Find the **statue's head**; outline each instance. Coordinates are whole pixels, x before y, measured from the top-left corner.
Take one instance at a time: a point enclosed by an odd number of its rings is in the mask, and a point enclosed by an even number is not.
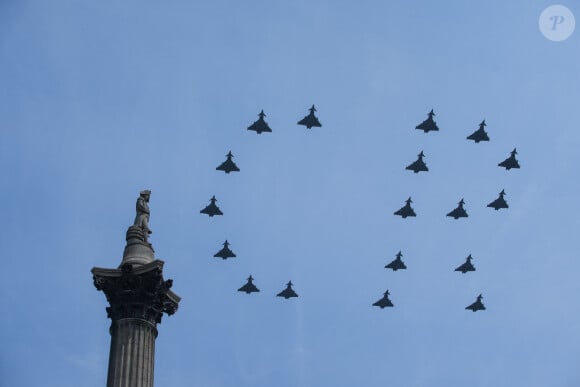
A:
[[[150,190],[144,190],[140,192],[140,196],[148,200],[150,198],[151,192]]]

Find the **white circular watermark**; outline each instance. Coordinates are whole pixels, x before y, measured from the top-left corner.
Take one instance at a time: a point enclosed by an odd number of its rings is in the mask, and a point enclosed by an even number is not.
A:
[[[539,29],[546,38],[552,41],[562,41],[568,39],[574,31],[575,27],[575,19],[573,13],[566,7],[562,5],[552,5],[543,10],[539,19]]]

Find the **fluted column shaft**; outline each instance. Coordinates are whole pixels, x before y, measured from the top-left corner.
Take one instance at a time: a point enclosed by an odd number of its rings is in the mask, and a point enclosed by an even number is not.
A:
[[[134,318],[129,318],[113,321],[110,329],[111,337],[111,343],[107,384],[107,387],[153,387],[154,379],[154,366],[155,340],[157,336],[157,329],[153,324],[145,320]]]

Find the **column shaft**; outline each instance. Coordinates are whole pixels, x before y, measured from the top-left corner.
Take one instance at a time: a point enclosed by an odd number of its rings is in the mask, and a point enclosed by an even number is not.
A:
[[[154,377],[154,355],[155,341],[157,334],[157,330],[154,324],[142,319],[132,318],[127,318],[113,321],[110,329],[111,337],[111,343],[107,387],[153,387]]]

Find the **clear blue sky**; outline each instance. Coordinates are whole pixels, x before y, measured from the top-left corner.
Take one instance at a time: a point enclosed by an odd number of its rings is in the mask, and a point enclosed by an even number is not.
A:
[[[580,30],[559,44],[548,40],[538,30],[538,16],[550,2],[531,0],[471,2],[395,1],[89,1],[85,0],[31,1],[1,0],[0,5],[0,249],[2,261],[0,336],[1,386],[104,387],[110,340],[104,295],[93,289],[91,267],[117,267],[122,257],[125,229],[132,223],[138,191],[151,188],[151,240],[181,301],[177,314],[163,319],[157,340],[155,386],[269,387],[482,386],[580,386],[579,233]],[[313,103],[323,127],[308,130],[295,124]],[[258,135],[246,130],[263,108],[273,133]],[[434,108],[440,132],[427,134],[413,129]],[[231,149],[242,172],[226,175],[215,170]],[[464,139],[485,119],[491,142],[475,144]],[[430,172],[416,175],[404,169],[423,149]],[[496,166],[516,146],[522,169],[507,171]],[[418,217],[404,220],[392,215],[410,195]],[[225,216],[210,218],[198,213],[214,194]],[[212,257],[227,238],[238,258],[226,262]],[[510,209],[496,212],[485,207],[505,188]],[[456,221],[445,216],[463,196],[469,218]],[[401,250],[409,270],[394,273],[383,268]],[[247,296],[236,291],[251,273],[262,292]],[[300,298],[286,301],[274,296],[292,279]],[[395,307],[383,310],[371,306],[388,287]],[[452,270],[472,254],[477,271],[463,275]],[[487,311],[473,313],[463,309],[482,292]],[[580,20],[579,3],[564,2]]]

